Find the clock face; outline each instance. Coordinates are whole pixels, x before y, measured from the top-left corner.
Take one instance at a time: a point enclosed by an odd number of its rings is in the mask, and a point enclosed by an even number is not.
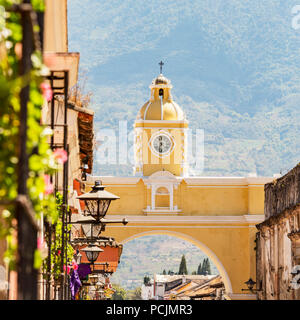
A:
[[[158,135],[158,136],[154,138],[153,143],[153,147],[156,152],[160,154],[164,154],[170,151],[171,147],[172,147],[172,143],[169,137],[165,135]]]

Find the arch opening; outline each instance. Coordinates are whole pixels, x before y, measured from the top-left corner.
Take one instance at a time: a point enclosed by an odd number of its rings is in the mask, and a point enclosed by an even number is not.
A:
[[[225,287],[226,294],[232,293],[232,287],[230,279],[226,270],[220,260],[213,251],[201,242],[187,235],[178,232],[165,230],[157,230],[153,231],[147,231],[139,233],[125,239],[121,243],[124,245],[132,240],[140,238],[145,236],[158,235],[165,235],[177,238],[185,241],[195,246],[200,249],[205,256],[209,258],[214,265],[218,271],[221,277]]]

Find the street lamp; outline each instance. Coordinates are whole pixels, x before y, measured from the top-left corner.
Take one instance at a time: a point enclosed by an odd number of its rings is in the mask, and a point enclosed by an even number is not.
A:
[[[242,291],[249,291],[253,293],[256,292],[260,291],[261,290],[254,289],[254,285],[257,283],[250,277],[248,281],[245,282],[246,286],[247,284],[248,289],[242,289]]]
[[[72,225],[79,224],[80,224],[82,230],[85,237],[90,240],[97,238],[101,230],[101,226],[99,223],[99,221],[96,221],[93,217],[89,216],[85,216],[81,215],[77,220],[71,222]]]
[[[89,244],[88,246],[81,250],[84,251],[88,260],[91,264],[95,264],[94,263],[97,259],[99,255],[99,253],[104,251],[104,250],[97,246],[92,244]]]
[[[98,238],[101,231],[101,224],[93,218],[83,217],[83,218],[76,221],[77,224],[80,224],[84,235],[86,239],[93,240],[94,238],[94,240]]]
[[[121,220],[110,220],[103,218],[102,217],[99,221],[100,223],[101,229],[100,229],[98,234],[99,234],[103,231],[104,233],[105,229],[105,228],[107,224],[122,223],[124,226],[128,224],[128,220],[125,218],[124,218]]]
[[[85,201],[85,205],[89,214],[99,222],[101,218],[104,218],[106,214],[110,204],[112,200],[120,199],[119,197],[111,193],[104,190],[105,186],[102,185],[101,181],[95,181],[95,184],[90,192],[83,194],[77,197],[77,199]]]
[[[103,218],[99,219],[98,221],[91,217],[89,218],[86,216],[84,216],[80,219],[79,219],[74,222],[71,223],[74,224],[80,224],[84,235],[86,239],[91,241],[93,242],[98,239],[101,232],[106,230],[105,229],[106,224],[109,224],[122,223],[124,226],[128,224],[128,221],[125,217],[121,220],[110,220]]]

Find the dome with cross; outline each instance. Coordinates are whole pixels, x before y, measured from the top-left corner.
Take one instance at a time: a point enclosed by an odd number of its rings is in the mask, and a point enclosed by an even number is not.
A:
[[[181,121],[185,120],[185,115],[183,111],[177,103],[173,101],[171,93],[172,85],[170,80],[160,73],[157,77],[153,79],[149,87],[151,90],[151,95],[149,100],[143,105],[138,114],[137,120],[154,120],[177,121]],[[160,66],[162,72],[162,63],[161,61]]]

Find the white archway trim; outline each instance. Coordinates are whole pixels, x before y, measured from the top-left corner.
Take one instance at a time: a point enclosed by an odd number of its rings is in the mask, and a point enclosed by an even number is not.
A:
[[[175,109],[177,117],[178,120],[179,118],[179,114],[178,109],[176,105],[172,100],[171,103]]]
[[[154,231],[147,231],[139,233],[126,239],[121,242],[123,245],[128,242],[132,240],[143,236],[164,234],[177,237],[178,238],[188,241],[199,247],[201,251],[207,255],[210,258],[217,268],[224,282],[225,288],[228,295],[232,294],[232,287],[230,279],[226,270],[220,260],[216,255],[211,249],[201,242],[188,235],[181,233],[173,231],[163,230],[156,230]]]
[[[163,120],[163,98],[161,95],[160,99],[161,107],[161,120]]]
[[[148,109],[151,103],[151,100],[150,100],[146,108],[144,115],[144,120],[146,120],[146,117]]]

